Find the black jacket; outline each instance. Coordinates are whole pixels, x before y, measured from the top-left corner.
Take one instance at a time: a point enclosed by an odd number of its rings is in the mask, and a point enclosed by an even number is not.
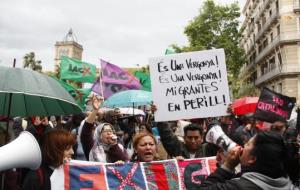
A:
[[[201,185],[197,186],[197,189],[206,190],[289,190],[291,185],[290,181],[286,178],[283,177],[275,179],[269,177],[259,173],[251,172],[245,173],[240,177],[238,178],[234,178],[235,174],[229,172],[221,168],[218,168],[215,172],[210,175]]]
[[[161,140],[162,143],[169,156],[172,157],[181,156],[185,158],[190,158],[190,154],[184,142],[180,141],[170,128],[167,122],[159,122],[158,121],[157,126]],[[210,145],[209,147],[207,143],[201,145],[197,151],[196,150],[195,158],[207,157],[212,156],[216,156],[215,151],[211,150]]]
[[[42,166],[37,170],[32,170],[27,173],[23,182],[21,190],[51,190],[51,183],[50,178],[53,172],[54,171],[50,168],[46,166]]]

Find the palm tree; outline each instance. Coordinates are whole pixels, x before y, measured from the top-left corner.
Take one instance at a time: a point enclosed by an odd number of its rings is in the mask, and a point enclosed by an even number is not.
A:
[[[42,67],[41,62],[40,60],[36,60],[35,57],[35,53],[33,52],[31,52],[29,53],[24,56],[23,65],[24,68],[29,68],[35,71],[42,72]]]

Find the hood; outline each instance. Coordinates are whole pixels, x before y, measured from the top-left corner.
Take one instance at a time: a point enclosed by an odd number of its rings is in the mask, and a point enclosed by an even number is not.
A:
[[[112,130],[114,131],[114,128],[112,124],[108,123],[100,123],[96,128],[94,133],[94,137],[93,138],[95,142],[100,143],[98,142],[102,143],[101,138],[101,132],[104,126],[109,125],[110,125]]]
[[[242,178],[244,178],[252,182],[261,188],[265,190],[290,190],[291,184],[290,180],[288,178],[282,177],[274,179],[262,174],[254,172],[249,172],[242,175]]]

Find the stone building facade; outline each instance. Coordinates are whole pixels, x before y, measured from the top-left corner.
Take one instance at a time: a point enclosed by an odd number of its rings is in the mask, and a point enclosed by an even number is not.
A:
[[[241,45],[244,49],[246,53],[246,62],[241,69],[239,77],[242,84],[240,90],[241,94],[245,88],[254,85],[259,88],[266,86],[270,89],[289,96],[300,98],[300,13],[300,8],[299,4],[300,0],[247,0],[242,12],[245,16],[242,26],[243,32],[243,40],[241,41]]]

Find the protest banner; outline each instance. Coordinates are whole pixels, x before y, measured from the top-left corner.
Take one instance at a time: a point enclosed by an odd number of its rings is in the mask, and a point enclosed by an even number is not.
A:
[[[148,162],[143,164],[147,186],[149,190],[156,190],[160,189],[163,190],[167,189],[174,190],[178,190],[180,189],[179,182],[179,175],[176,164],[176,160],[165,160],[167,161],[155,162]]]
[[[297,98],[285,96],[279,93],[274,92],[269,89],[264,87],[261,92],[254,116],[257,119],[262,121],[266,121],[272,123],[276,121],[285,121],[289,119],[291,114],[292,110],[294,107]]]
[[[179,169],[180,173],[181,183],[181,189],[184,190],[195,189],[199,189],[199,187],[209,174],[216,170],[216,160],[208,159],[194,159],[190,160],[186,160],[183,162],[178,162]]]
[[[73,81],[82,82],[93,83],[96,77],[96,66],[92,64],[80,61],[80,60],[75,59],[64,56],[61,57],[60,72],[60,79],[72,80]]]
[[[178,161],[174,159],[161,161],[128,163],[122,164],[111,164],[95,162],[79,161],[72,161],[59,168],[54,171],[51,177],[51,188],[57,190],[70,190],[91,189],[95,190],[116,189],[133,189],[142,190],[146,189],[151,190],[165,190],[188,189],[196,189],[207,177],[211,173],[216,169],[216,157],[208,157],[206,158],[190,159],[182,161]]]
[[[211,50],[168,55],[154,58],[150,58],[150,68],[153,97],[153,102],[157,105],[158,109],[155,113],[155,121],[163,121],[198,118],[213,117],[227,115],[227,108],[230,101],[224,50],[222,49],[214,49],[216,50]]]

